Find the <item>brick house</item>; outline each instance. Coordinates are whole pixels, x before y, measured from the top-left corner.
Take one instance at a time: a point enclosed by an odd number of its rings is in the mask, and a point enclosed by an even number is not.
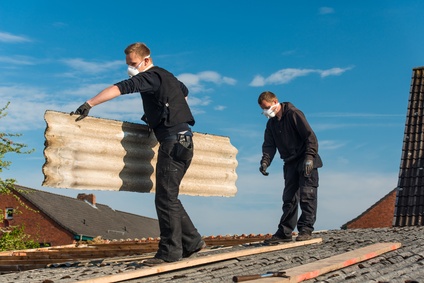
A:
[[[48,244],[52,246],[72,244],[76,241],[83,240],[90,240],[99,236],[103,239],[113,240],[126,239],[131,239],[153,237],[155,238],[160,236],[158,221],[155,219],[115,210],[106,205],[96,203],[95,195],[91,194],[80,194],[75,198],[68,197],[15,185],[16,190],[10,195],[0,195],[0,207],[4,214],[3,228],[13,226],[24,225],[26,234],[31,235],[31,239],[42,244]]]
[[[369,228],[377,228],[392,227],[394,211],[395,209],[396,193],[397,189],[394,189],[360,215],[359,216],[343,225],[342,225],[341,229]]]

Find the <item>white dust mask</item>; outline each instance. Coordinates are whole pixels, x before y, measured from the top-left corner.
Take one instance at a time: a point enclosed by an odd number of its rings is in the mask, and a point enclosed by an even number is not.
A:
[[[275,112],[276,108],[278,105],[278,103],[272,106],[268,109],[264,109],[263,112],[263,113],[267,118],[271,118],[275,117],[276,113]]]
[[[149,55],[145,57],[144,58],[136,67],[130,66],[128,66],[127,72],[129,76],[130,77],[134,76],[140,73],[141,72],[137,69],[141,66],[145,59],[150,57],[150,55]]]

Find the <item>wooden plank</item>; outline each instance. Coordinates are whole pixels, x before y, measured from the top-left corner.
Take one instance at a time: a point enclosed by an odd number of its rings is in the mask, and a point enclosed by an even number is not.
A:
[[[311,263],[285,270],[285,274],[289,278],[275,277],[270,277],[247,281],[250,283],[286,283],[301,282],[305,280],[311,279],[323,274],[340,269],[341,269],[354,264],[371,259],[384,253],[395,250],[401,247],[401,243],[379,243],[334,256]]]
[[[10,271],[15,271],[17,267],[27,270],[36,264],[43,264],[47,265],[77,261],[111,257],[115,258],[119,256],[125,257],[125,260],[132,256],[138,256],[138,258],[151,258],[157,249],[158,241],[151,242],[124,242],[95,244],[74,246],[76,245],[59,246],[37,249],[31,249],[0,253],[0,265],[3,271],[10,267]],[[231,248],[231,246],[249,243],[254,244],[264,241],[264,236],[249,236],[243,235],[235,237],[227,237],[205,238],[208,247],[202,250],[201,253],[227,248]],[[212,244],[217,243],[223,244],[218,246]]]
[[[41,248],[37,248],[20,250],[6,251],[4,251],[0,252],[0,256],[11,256],[17,254],[24,254],[28,252],[34,252],[43,251],[47,251],[52,249],[52,247],[45,247]],[[56,246],[53,248],[64,248],[75,247],[75,244],[71,244],[67,245]]]
[[[162,264],[156,266],[143,268],[138,270],[117,274],[85,280],[79,280],[78,283],[104,283],[115,282],[148,276],[150,275],[167,272],[180,269],[221,261],[227,260],[240,257],[286,249],[313,244],[320,243],[322,242],[322,238],[317,238],[306,241],[293,242],[270,246],[265,246],[246,249],[232,252],[200,257],[189,259],[184,259],[181,261]]]

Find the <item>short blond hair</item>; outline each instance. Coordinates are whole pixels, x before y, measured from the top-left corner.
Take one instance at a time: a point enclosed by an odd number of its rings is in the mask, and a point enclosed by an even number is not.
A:
[[[142,58],[143,58],[150,55],[150,49],[143,43],[138,42],[136,43],[130,44],[124,51],[125,54],[127,55],[134,52]]]
[[[258,99],[258,104],[261,105],[264,100],[268,102],[273,102],[273,100],[277,99],[277,97],[273,92],[269,91],[265,91],[261,93]]]

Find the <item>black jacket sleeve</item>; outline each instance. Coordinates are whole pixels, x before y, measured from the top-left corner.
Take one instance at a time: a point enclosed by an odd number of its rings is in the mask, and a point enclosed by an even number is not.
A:
[[[180,86],[183,93],[185,97],[187,97],[189,92],[187,86],[186,88],[185,84],[180,81]]]
[[[144,72],[115,84],[120,90],[122,95],[126,94],[138,92],[143,93],[153,93],[158,89],[160,85],[160,81],[157,75],[153,72]]]
[[[266,163],[268,167],[271,164],[274,157],[276,153],[277,148],[273,137],[270,120],[269,120],[266,126],[265,132],[264,135],[264,141],[262,147],[262,155],[263,155],[260,163]]]
[[[305,147],[305,157],[309,155],[312,159],[316,157],[318,153],[318,142],[315,134],[305,117],[303,113],[299,110],[295,111],[293,111],[293,122],[295,123],[296,127],[297,130],[301,140],[304,143]]]

